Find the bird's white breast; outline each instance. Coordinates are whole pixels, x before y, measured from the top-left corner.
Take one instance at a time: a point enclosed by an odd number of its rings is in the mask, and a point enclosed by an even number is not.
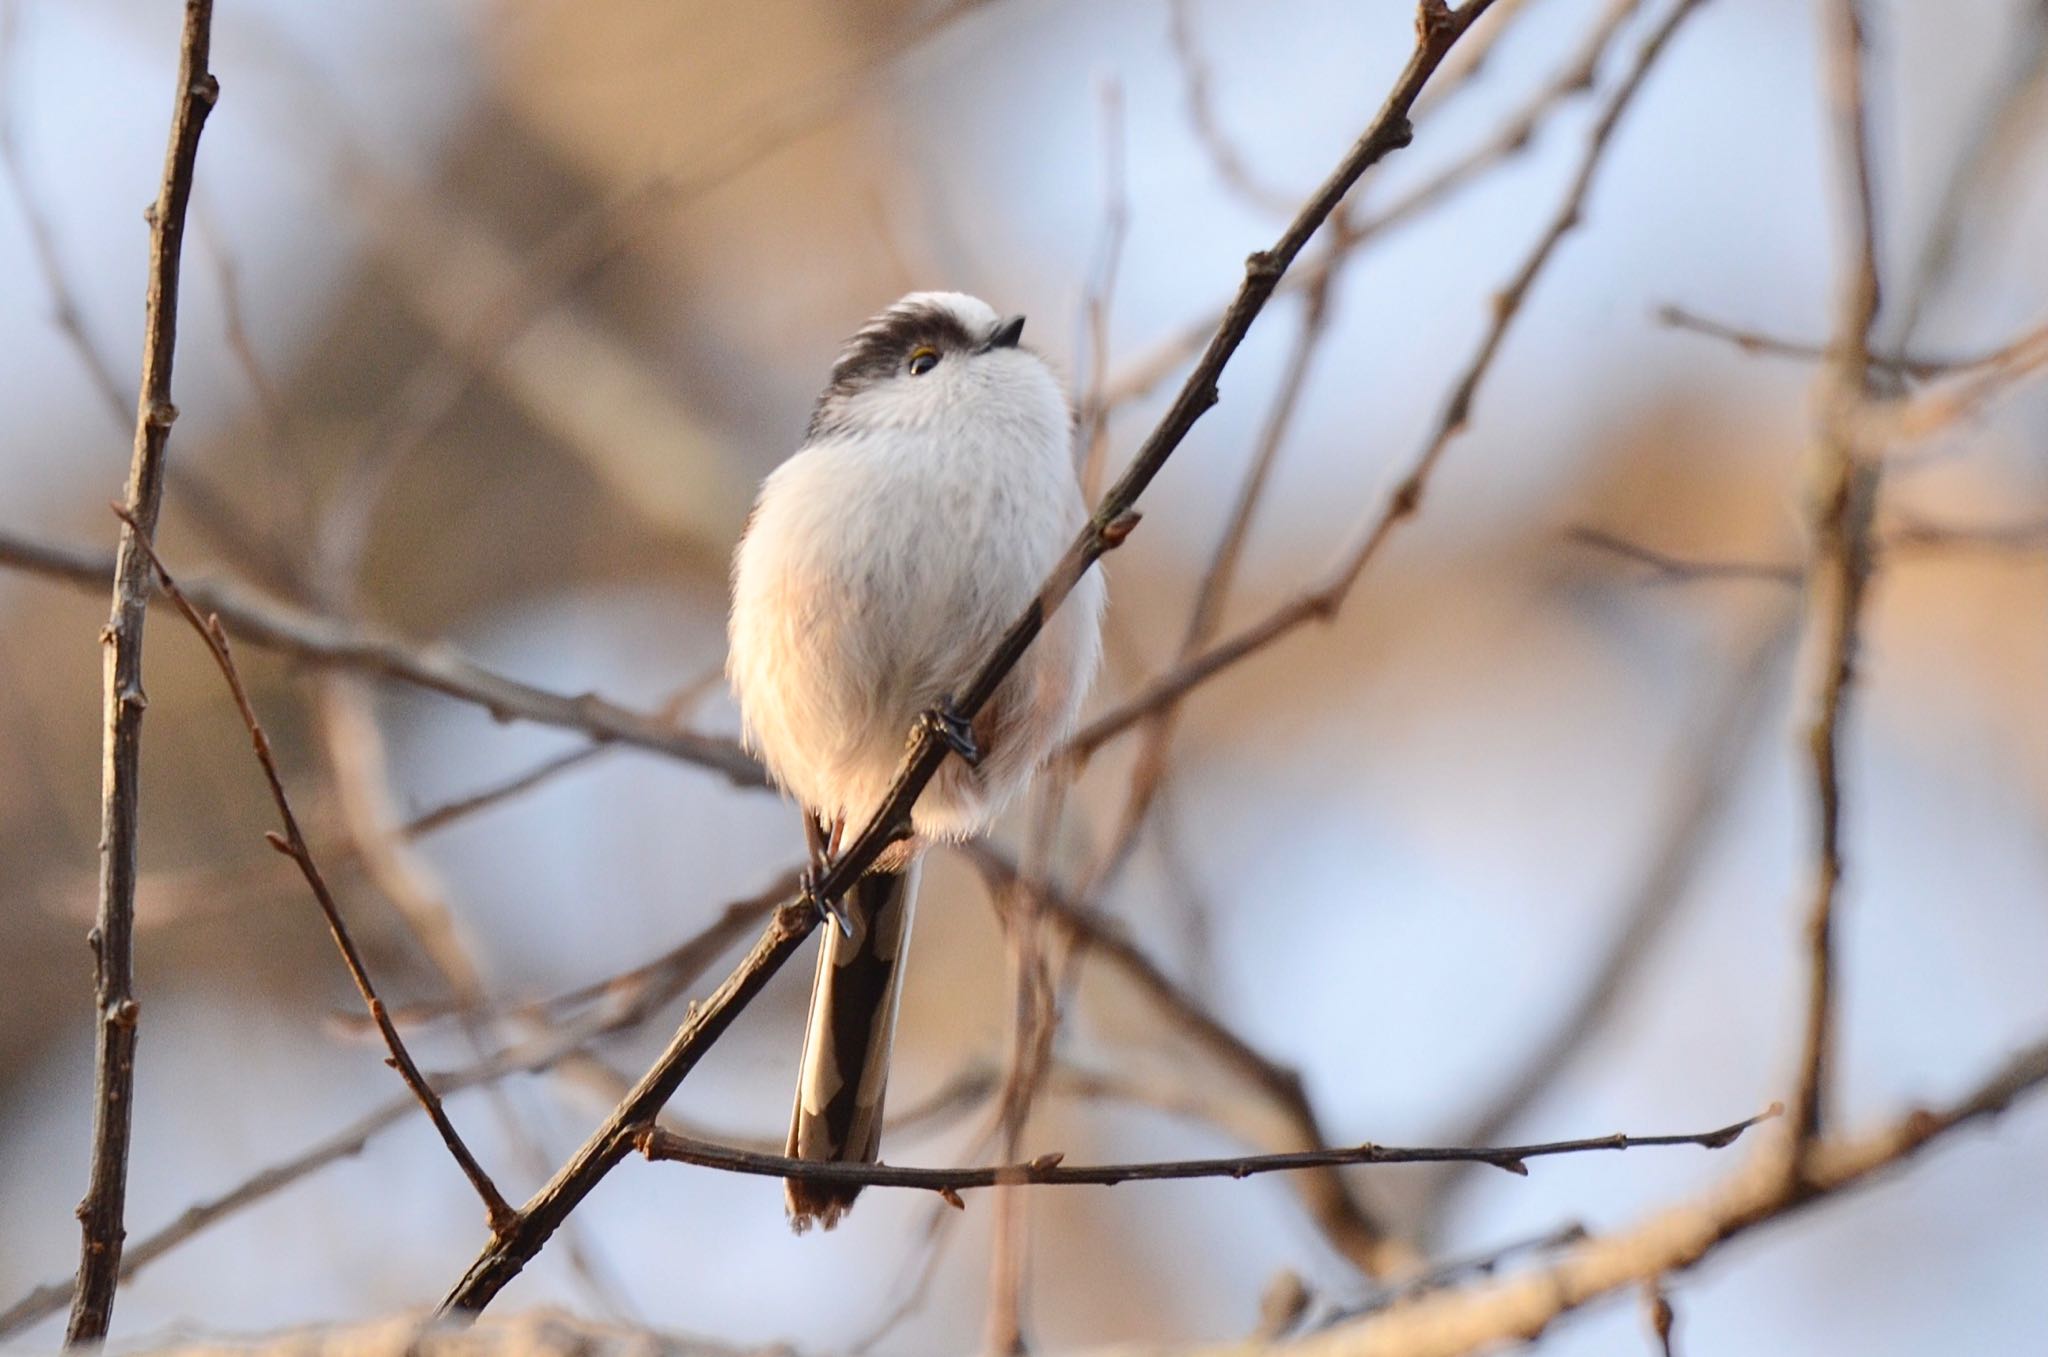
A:
[[[859,421],[808,444],[768,477],[736,559],[728,667],[750,742],[782,785],[808,808],[858,829],[887,792],[918,712],[962,691],[1010,624],[1026,606],[1083,522],[1086,512],[1072,471],[1066,404],[1038,357],[1018,352],[975,359],[941,382],[909,384],[896,408],[855,408]],[[926,791],[915,816],[920,835],[949,837],[973,831],[994,814],[1070,725],[1097,658],[1102,585],[1092,570],[1078,585],[998,695],[1014,718],[975,773],[953,763]]]

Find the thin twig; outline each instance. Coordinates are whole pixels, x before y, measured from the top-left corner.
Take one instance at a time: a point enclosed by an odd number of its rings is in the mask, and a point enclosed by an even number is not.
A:
[[[539,787],[620,747],[614,743],[594,742],[541,761],[524,770],[478,790],[440,803],[414,815],[396,829],[407,840],[423,837]],[[696,679],[673,692],[654,715],[655,719],[671,725],[681,720],[723,677],[722,666],[713,665]]]
[[[395,910],[452,1001],[460,1032],[475,1061],[488,1060],[493,1040],[484,1014],[487,984],[441,878],[410,839],[398,832],[400,820],[391,789],[389,748],[375,711],[375,694],[365,677],[329,670],[314,684],[314,724],[325,747],[335,803],[355,859],[371,884]],[[538,1181],[549,1173],[552,1160],[521,1116],[510,1090],[496,1083],[486,1091],[490,1109],[520,1170]],[[590,1297],[615,1316],[625,1312],[624,1301],[604,1270],[595,1247],[574,1224],[564,1236],[565,1256]],[[324,580],[315,590],[333,604],[340,603],[333,580]]]
[[[1429,437],[1382,507],[1363,524],[1353,544],[1328,573],[1324,581],[1184,663],[1177,664],[1127,700],[1093,720],[1068,742],[1068,753],[1083,758],[1151,713],[1178,703],[1189,691],[1309,622],[1333,619],[1354,584],[1398,526],[1418,513],[1431,476],[1452,440],[1468,426],[1475,398],[1532,288],[1564,238],[1582,221],[1585,201],[1618,124],[1681,23],[1698,8],[1700,0],[1683,0],[1648,38],[1631,69],[1611,96],[1594,125],[1576,173],[1560,207],[1511,281],[1493,300],[1491,320],[1473,356],[1454,384]]]
[[[1827,85],[1841,186],[1845,239],[1834,337],[1819,389],[1820,417],[1811,518],[1813,542],[1808,573],[1807,626],[1818,669],[1807,736],[1816,823],[1815,861],[1805,924],[1808,976],[1798,1070],[1791,1100],[1795,1173],[1824,1126],[1834,1061],[1834,917],[1843,871],[1841,754],[1859,627],[1871,565],[1870,527],[1876,501],[1878,465],[1859,442],[1864,405],[1871,395],[1870,339],[1880,303],[1876,215],[1863,70],[1863,21],[1858,0],[1821,0]]]
[[[4,101],[0,101],[0,176],[10,181],[28,234],[30,247],[50,302],[50,318],[83,369],[113,427],[125,434],[132,431],[135,414],[115,361],[90,333],[78,289],[63,264],[56,229],[33,191]],[[164,474],[180,510],[214,543],[249,572],[270,581],[280,578],[280,558],[273,543],[258,540],[222,492],[197,466],[182,462],[167,465]],[[0,86],[4,86],[14,56],[13,9],[9,8],[0,27]],[[112,569],[100,572],[103,581]]]
[[[1732,1144],[1748,1129],[1782,1113],[1776,1105],[1762,1114],[1704,1132],[1648,1136],[1614,1135],[1501,1147],[1391,1147],[1368,1143],[1344,1148],[1237,1157],[1079,1166],[1066,1166],[1060,1153],[1049,1153],[1025,1162],[982,1168],[924,1168],[865,1163],[800,1160],[686,1139],[655,1127],[642,1128],[634,1138],[636,1147],[650,1160],[681,1162],[748,1175],[803,1179],[820,1183],[920,1189],[945,1194],[999,1186],[1114,1185],[1126,1182],[1221,1178],[1240,1179],[1270,1173],[1345,1166],[1457,1162],[1479,1162],[1519,1176],[1528,1176],[1527,1160],[1578,1153],[1678,1146],[1720,1149]]]
[[[1817,362],[1829,357],[1829,347],[1822,343],[1790,338],[1728,323],[1672,303],[1658,307],[1654,316],[1663,326],[1730,343],[1743,353]],[[1979,354],[1937,357],[1871,354],[1871,367],[1921,381],[1959,370],[1978,367],[1997,359],[1996,351]]]
[[[508,1228],[515,1215],[448,1118],[437,1094],[417,1067],[379,997],[333,895],[307,843],[290,802],[268,740],[235,665],[227,634],[217,617],[203,617],[175,582],[138,524],[129,520],[139,548],[155,571],[159,586],[204,642],[227,683],[264,776],[284,832],[265,834],[271,846],[296,864],[318,904],[345,965],[390,1054],[391,1063],[430,1118],[450,1152],[484,1204],[492,1231]]]
[[[1747,581],[1796,586],[1805,578],[1801,565],[1682,557],[1646,545],[1597,527],[1577,526],[1566,531],[1569,541],[1648,567],[1652,583],[1694,583],[1706,581]]]
[[[2015,340],[1984,356],[1960,372],[1955,380],[1906,399],[1875,406],[1864,417],[1874,436],[1905,441],[1925,439],[1980,413],[1986,407],[2028,381],[2048,371],[2048,324],[2030,329]]]
[[[1197,43],[1191,12],[1191,0],[1171,0],[1168,10],[1170,43],[1181,73],[1187,117],[1197,139],[1207,153],[1219,179],[1243,201],[1257,210],[1278,216],[1292,213],[1296,204],[1294,197],[1261,181],[1222,128],[1213,105],[1212,72]]]
[[[1508,1262],[1525,1256],[1547,1254],[1584,1241],[1589,1233],[1583,1224],[1575,1221],[1534,1236],[1516,1239],[1471,1255],[1435,1264],[1422,1274],[1405,1280],[1360,1304],[1339,1308],[1315,1327],[1322,1329],[1381,1313],[1398,1305],[1469,1281],[1497,1275]]]
[[[144,622],[149,595],[145,540],[157,522],[162,498],[169,431],[176,414],[172,390],[182,245],[200,135],[220,91],[209,69],[212,0],[187,0],[181,34],[177,89],[160,190],[150,214],[150,265],[145,307],[144,349],[130,470],[125,495],[126,518],[113,571],[111,617],[101,637],[105,649],[99,905],[91,940],[95,954],[96,1063],[89,1185],[77,1210],[82,1232],[79,1284],[67,1330],[67,1346],[96,1345],[104,1339],[110,1320],[125,1233],[125,1198],[133,1102],[133,1075],[139,1008],[134,996],[133,937],[140,795],[140,737],[146,701],[142,681]]]
[[[1204,412],[1218,401],[1217,380],[1287,269],[1364,170],[1411,139],[1407,113],[1445,54],[1494,0],[1472,0],[1454,12],[1438,0],[1425,0],[1418,11],[1416,46],[1383,106],[1366,130],[1271,248],[1251,255],[1236,300],[1177,398],[1026,608],[955,701],[958,716],[969,721],[980,711],[1078,579],[1100,556],[1119,545],[1137,523],[1133,505]],[[476,1314],[521,1271],[575,1206],[624,1155],[629,1129],[649,1122],[709,1046],[819,922],[815,901],[840,897],[888,847],[909,831],[911,807],[948,754],[948,747],[927,724],[920,724],[888,795],[856,840],[827,864],[804,897],[781,911],[751,953],[683,1028],[629,1096],[525,1208],[515,1229],[494,1239],[440,1305],[440,1313]]]
[[[1995,553],[2031,552],[2048,545],[2048,520],[2037,519],[1970,525],[1940,523],[1896,508],[1890,512],[1891,526],[1871,535],[1869,568],[1874,573],[1901,557],[1971,550]],[[1567,530],[1568,540],[1647,567],[1651,584],[1687,584],[1721,582],[1758,582],[1797,587],[1805,582],[1808,573],[1802,564],[1683,557],[1598,528],[1580,526]]]
[[[1126,167],[1127,156],[1124,99],[1121,85],[1110,81],[1102,90],[1102,118],[1104,210],[1091,270],[1082,305],[1089,359],[1089,378],[1077,402],[1076,437],[1083,495],[1092,500],[1098,492],[1108,452],[1108,421],[1113,406],[1107,394],[1110,353],[1110,313],[1117,286],[1130,220]]]

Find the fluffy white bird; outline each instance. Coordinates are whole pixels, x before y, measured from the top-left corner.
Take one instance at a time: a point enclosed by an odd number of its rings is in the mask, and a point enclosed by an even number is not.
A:
[[[859,834],[883,803],[917,721],[937,722],[964,756],[944,762],[913,810],[914,836],[892,847],[840,905],[842,928],[824,929],[787,1152],[808,1160],[873,1162],[878,1151],[889,1051],[921,853],[931,841],[965,838],[985,829],[1071,727],[1098,660],[1103,587],[1099,570],[1084,575],[971,726],[960,726],[949,706],[1030,601],[1087,518],[1072,459],[1070,406],[1050,366],[1020,342],[1024,322],[961,293],[912,293],[871,320],[846,344],[816,405],[804,445],[766,479],[734,561],[728,671],[750,746],[805,813],[814,856]],[[835,1224],[859,1189],[788,1181],[785,1194],[794,1227]]]

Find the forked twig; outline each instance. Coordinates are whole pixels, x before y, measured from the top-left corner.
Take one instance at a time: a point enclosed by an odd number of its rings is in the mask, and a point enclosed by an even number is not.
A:
[[[376,990],[360,953],[301,830],[264,731],[232,657],[228,636],[217,617],[202,617],[159,558],[142,527],[123,510],[117,509],[156,575],[159,586],[201,638],[226,681],[266,781],[284,833],[265,833],[271,846],[296,864],[319,906],[346,967],[389,1052],[389,1060],[429,1116],[445,1144],[484,1203],[490,1227],[496,1233],[510,1227],[517,1217],[449,1120],[440,1099],[413,1060]]]

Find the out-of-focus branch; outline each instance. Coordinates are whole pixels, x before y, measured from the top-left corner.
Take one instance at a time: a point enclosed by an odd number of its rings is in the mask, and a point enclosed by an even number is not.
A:
[[[2005,554],[2034,551],[2048,545],[2048,519],[1968,525],[1938,522],[1895,508],[1888,513],[1889,526],[1872,535],[1870,567],[1874,573],[1904,556],[1952,553],[1963,549]],[[1687,557],[1671,553],[1598,528],[1580,526],[1567,530],[1570,541],[1646,567],[1651,584],[1688,584],[1722,582],[1758,582],[1790,587],[1804,584],[1807,570],[1800,564]]]
[[[406,840],[418,839],[537,788],[618,748],[617,744],[597,741],[540,761],[526,769],[487,786],[433,806],[409,817],[396,830]],[[655,719],[672,726],[683,719],[723,678],[722,666],[714,665],[693,681],[676,690],[654,715]]]
[[[401,816],[392,795],[387,742],[376,714],[374,690],[363,675],[327,670],[314,685],[314,724],[325,747],[335,801],[348,841],[368,880],[395,910],[451,998],[460,1030],[475,1060],[488,1060],[492,1042],[484,1014],[487,994],[484,973],[438,873],[400,829]],[[490,1108],[520,1169],[539,1180],[549,1173],[552,1161],[523,1120],[509,1090],[495,1083],[486,1091]],[[600,1262],[597,1249],[573,1223],[565,1235],[565,1253],[589,1297],[615,1315],[625,1309]],[[317,590],[339,612],[341,574],[324,578]]]
[[[1088,343],[1088,380],[1077,402],[1076,430],[1082,492],[1090,501],[1098,494],[1109,448],[1108,424],[1112,406],[1107,393],[1110,352],[1110,313],[1129,229],[1126,132],[1123,91],[1119,84],[1109,83],[1102,92],[1104,207],[1093,266],[1081,305]]]
[[[1593,89],[1601,64],[1622,28],[1642,8],[1643,0],[1608,0],[1607,7],[1589,30],[1578,51],[1524,105],[1501,122],[1485,140],[1409,190],[1393,203],[1374,211],[1353,213],[1340,244],[1351,246],[1370,239],[1440,203],[1488,171],[1528,152],[1543,124],[1559,106]]]
[[[1676,6],[1650,37],[1596,120],[1576,173],[1560,207],[1511,281],[1494,299],[1491,320],[1474,354],[1454,383],[1431,434],[1381,509],[1372,514],[1322,583],[1306,591],[1221,642],[1167,671],[1117,707],[1097,717],[1072,738],[1067,747],[1071,755],[1085,757],[1144,717],[1175,704],[1196,687],[1310,622],[1333,618],[1361,574],[1398,526],[1419,511],[1430,478],[1452,440],[1468,426],[1473,403],[1531,289],[1565,237],[1582,221],[1585,200],[1617,126],[1681,23],[1697,9],[1699,0],[1688,0]]]
[[[181,33],[177,86],[160,189],[150,213],[150,256],[145,308],[144,348],[130,469],[124,499],[126,517],[112,571],[111,617],[104,631],[103,740],[99,903],[91,940],[95,956],[96,1053],[89,1184],[77,1211],[82,1233],[79,1281],[67,1330],[67,1346],[97,1346],[108,1332],[125,1234],[125,1207],[139,1006],[134,996],[133,940],[140,802],[140,741],[145,698],[142,679],[144,622],[150,594],[146,538],[157,522],[162,498],[170,428],[177,414],[172,391],[183,239],[202,128],[218,97],[218,84],[209,70],[212,0],[187,0]]]
[[[1115,1185],[1127,1182],[1250,1177],[1270,1173],[1358,1165],[1475,1162],[1526,1177],[1530,1159],[1590,1152],[1678,1146],[1720,1149],[1734,1143],[1746,1130],[1780,1113],[1776,1107],[1765,1113],[1705,1132],[1647,1136],[1614,1135],[1503,1147],[1396,1147],[1365,1144],[1342,1148],[1223,1158],[1076,1166],[1065,1165],[1059,1153],[1049,1153],[1025,1162],[985,1168],[927,1168],[864,1163],[800,1160],[686,1139],[655,1127],[643,1128],[635,1138],[636,1147],[651,1160],[687,1163],[736,1173],[838,1184],[921,1189],[947,1195],[997,1186]]]
[[[1795,339],[1721,321],[1673,303],[1658,307],[1654,318],[1666,327],[1730,343],[1745,354],[1772,356],[1801,361],[1819,362],[1829,356],[1828,346],[1819,342]],[[1922,381],[1954,371],[1979,366],[1994,359],[1994,353],[1949,357],[1870,354],[1871,367]]]
[[[1681,557],[1599,528],[1581,526],[1570,529],[1566,536],[1575,543],[1648,567],[1650,581],[1658,583],[1695,583],[1705,581],[1744,581],[1797,586],[1805,576],[1801,565]]]
[[[1922,439],[1962,420],[2048,368],[2048,325],[2030,329],[1993,349],[1965,355],[1939,357],[1888,355],[1864,350],[1867,370],[1924,381],[1951,376],[1957,380],[1908,398],[1866,401],[1862,419],[1873,441]],[[1665,325],[1729,342],[1746,353],[1760,353],[1807,361],[1821,361],[1839,358],[1831,346],[1786,338],[1727,324],[1672,305],[1661,308],[1657,316]]]
[[[2048,5],[2029,0],[2014,7],[2015,32],[2006,47],[2010,64],[1995,84],[1989,85],[1966,140],[1946,161],[1950,171],[1932,219],[1922,240],[1911,286],[1905,292],[1896,330],[1902,344],[1915,334],[1930,305],[1946,288],[1967,256],[1962,246],[1972,227],[1982,229],[1984,201],[2003,179],[2010,182],[2013,170],[2035,166],[2039,149],[2030,144],[2048,115]],[[2005,203],[2009,212],[2021,195],[2012,192]]]
[[[1194,31],[1190,0],[1173,0],[1168,9],[1170,43],[1181,74],[1188,121],[1221,181],[1249,206],[1276,215],[1291,213],[1296,205],[1295,197],[1262,181],[1224,131],[1214,109],[1211,69],[1202,52]]]
[[[500,721],[521,720],[580,732],[598,741],[631,745],[705,767],[741,787],[764,788],[768,784],[760,767],[736,742],[675,728],[670,722],[622,706],[591,692],[568,696],[494,672],[441,642],[416,645],[373,627],[321,616],[228,581],[195,581],[183,586],[197,609],[220,617],[238,639],[313,664],[360,669],[482,707]],[[111,564],[102,554],[0,532],[0,564],[85,585]]]
[[[2048,324],[2033,329],[1964,368],[1955,381],[1925,391],[1908,399],[1871,407],[1863,417],[1870,429],[1864,436],[1872,441],[1921,440],[1968,419],[2027,381],[2048,372]]]
[[[1508,1343],[1534,1341],[1554,1320],[1593,1301],[1693,1266],[1727,1241],[1865,1183],[1965,1125],[1995,1116],[2048,1081],[2048,1040],[2027,1047],[1966,1096],[1944,1107],[1916,1109],[1875,1130],[1855,1136],[1831,1136],[1812,1145],[1802,1182],[1786,1178],[1779,1154],[1759,1152],[1736,1174],[1699,1197],[1611,1234],[1596,1236],[1569,1248],[1555,1261],[1527,1272],[1400,1302],[1361,1323],[1341,1326],[1286,1347],[1290,1357],[1460,1357]],[[1270,1349],[1247,1345],[1211,1351],[1247,1357]]]
[[[1812,767],[1816,843],[1805,929],[1808,977],[1799,1062],[1791,1104],[1795,1171],[1824,1127],[1834,1054],[1834,915],[1843,872],[1841,754],[1859,626],[1871,565],[1870,529],[1877,492],[1877,465],[1860,440],[1864,408],[1871,394],[1870,339],[1880,302],[1876,214],[1863,71],[1863,19],[1859,0],[1821,0],[1826,74],[1845,227],[1834,337],[1819,386],[1820,427],[1814,462],[1810,563],[1807,573],[1807,629],[1817,674],[1807,738]]]
[[[395,472],[454,415],[462,397],[486,377],[497,377],[513,401],[556,435],[619,494],[620,505],[643,513],[657,505],[665,526],[723,530],[745,504],[744,488],[728,480],[722,459],[706,455],[692,495],[655,495],[675,457],[679,429],[689,444],[709,446],[710,433],[646,363],[581,316],[565,294],[680,210],[826,125],[875,90],[888,68],[980,7],[974,0],[953,0],[909,25],[898,41],[820,79],[803,82],[723,135],[706,139],[699,153],[579,213],[528,248],[513,248],[475,220],[390,175],[356,145],[333,147],[340,177],[375,226],[401,220],[407,229],[379,232],[392,266],[412,281],[413,309],[442,342],[408,377],[352,457],[349,482],[323,529],[321,555],[343,556],[360,544]],[[308,61],[301,70],[307,85],[330,108],[333,127],[352,126],[345,102]]]

